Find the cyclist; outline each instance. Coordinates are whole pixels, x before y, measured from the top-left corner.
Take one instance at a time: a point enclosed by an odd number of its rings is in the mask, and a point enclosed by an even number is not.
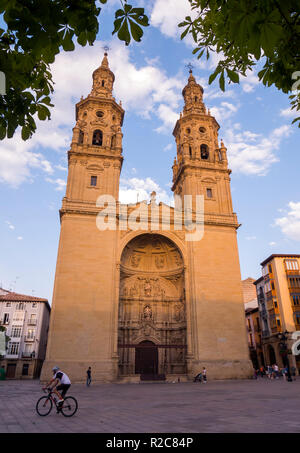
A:
[[[71,385],[71,382],[68,376],[63,372],[62,372],[58,366],[56,366],[52,369],[53,373],[53,377],[47,385],[42,389],[44,390],[49,387],[57,396],[59,400],[58,404],[60,407],[64,400],[64,398],[67,392]],[[61,391],[61,393],[58,392]]]

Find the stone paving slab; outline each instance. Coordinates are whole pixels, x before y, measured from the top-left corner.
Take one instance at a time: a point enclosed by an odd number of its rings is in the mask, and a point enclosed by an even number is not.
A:
[[[46,417],[40,417],[35,410],[36,401],[42,396],[41,385],[38,381],[9,380],[0,382],[0,433],[294,433],[300,433],[300,379],[290,383],[282,380],[270,380],[265,378],[256,380],[211,381],[206,384],[195,383],[127,384],[93,384],[88,388],[83,384],[73,384],[68,392],[78,399],[79,408],[74,417],[66,418],[54,410]]]

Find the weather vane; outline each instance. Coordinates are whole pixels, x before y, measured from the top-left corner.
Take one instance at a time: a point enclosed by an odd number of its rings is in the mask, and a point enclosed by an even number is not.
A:
[[[189,72],[192,72],[193,66],[191,63],[189,63],[185,66],[189,69]]]

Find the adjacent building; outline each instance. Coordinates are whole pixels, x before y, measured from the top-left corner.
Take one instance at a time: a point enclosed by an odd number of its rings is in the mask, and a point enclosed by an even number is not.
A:
[[[6,331],[6,335],[10,338],[6,355],[0,358],[0,366],[5,368],[7,378],[32,378],[39,377],[46,350],[50,311],[50,307],[46,299],[20,294],[0,289],[0,325],[5,327]]]
[[[248,340],[249,354],[254,368],[257,369],[265,365],[262,347],[262,342],[261,321],[260,316],[255,285],[254,286],[255,279],[249,277],[245,280],[242,281],[243,294],[244,300],[245,310],[246,328]]]
[[[287,348],[290,366],[294,366],[300,369],[300,365],[299,356],[291,355],[291,347],[295,340],[291,338],[293,332],[300,330],[300,255],[293,255],[273,254],[261,263],[262,269],[262,277],[255,281],[262,333],[262,345],[263,353],[267,366],[276,363],[280,366],[285,366],[285,345]],[[287,340],[286,345],[282,340],[281,333],[285,333]]]

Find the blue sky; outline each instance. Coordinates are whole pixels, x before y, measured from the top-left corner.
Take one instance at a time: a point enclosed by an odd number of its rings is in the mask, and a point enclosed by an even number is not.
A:
[[[123,144],[124,162],[121,176],[120,197],[123,202],[135,202],[139,193],[139,200],[147,198],[153,189],[157,192],[159,200],[169,203],[172,196],[170,189],[171,169],[175,155],[173,128],[183,106],[182,90],[188,79],[187,62],[194,64],[193,72],[197,80],[204,88],[204,102],[220,124],[219,138],[224,140],[232,173],[231,185],[234,209],[242,226],[237,230],[242,278],[260,277],[260,262],[272,253],[300,253],[299,129],[291,123],[293,116],[290,111],[288,97],[274,88],[265,88],[258,81],[256,73],[252,73],[238,85],[227,85],[225,94],[220,91],[217,82],[208,87],[208,78],[219,58],[215,56],[210,60],[197,61],[192,54],[191,40],[180,41],[177,25],[188,13],[189,3],[185,0],[152,0],[146,2],[146,11],[151,20],[141,43],[132,43],[128,48],[111,35],[113,28],[113,11],[119,1],[111,0],[104,6],[100,16],[100,32],[95,46],[82,48],[78,46],[74,52],[59,54],[52,68],[55,82],[54,105],[51,121],[38,123],[38,131],[31,140],[23,143],[18,133],[13,139],[3,141],[0,145],[0,239],[0,286],[22,293],[47,297],[51,303],[60,227],[58,212],[64,195],[67,172],[66,154],[70,145],[72,130],[75,124],[75,104],[82,95],[86,96],[91,91],[93,70],[100,65],[103,55],[103,46],[109,45],[109,64],[116,77],[114,93],[117,100],[121,100],[126,112],[123,127]],[[143,5],[143,1],[136,0],[135,4]]]

